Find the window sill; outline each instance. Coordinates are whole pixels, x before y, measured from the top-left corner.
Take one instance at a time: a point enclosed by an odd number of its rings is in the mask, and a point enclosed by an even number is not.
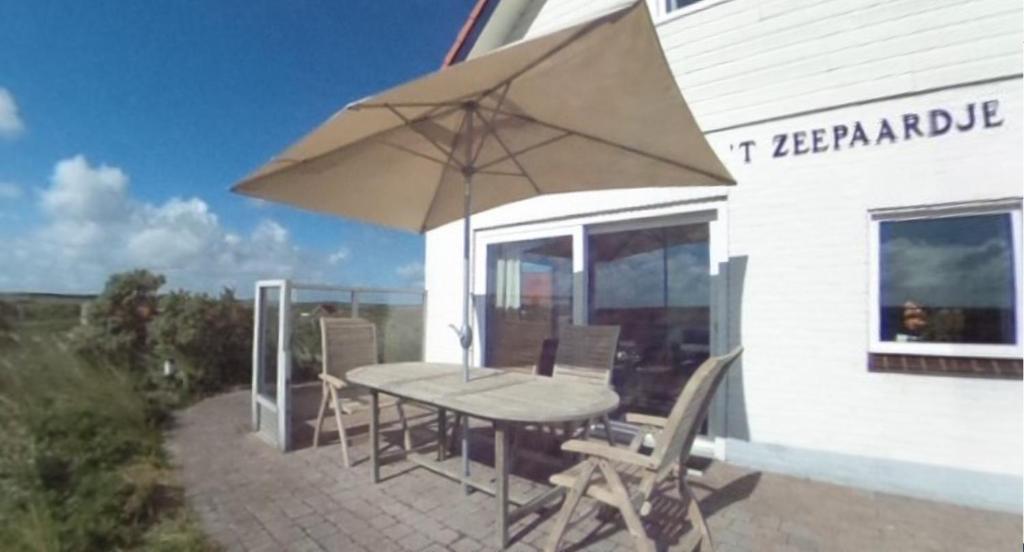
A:
[[[1020,380],[1024,379],[1024,361],[1019,358],[991,358],[882,353],[868,353],[868,372],[895,373],[925,375]]]

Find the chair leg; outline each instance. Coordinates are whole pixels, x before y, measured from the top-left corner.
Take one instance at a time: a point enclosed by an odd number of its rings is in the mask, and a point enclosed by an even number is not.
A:
[[[544,550],[546,552],[556,552],[561,541],[568,527],[574,511],[590,484],[596,464],[593,460],[586,460],[580,473],[573,485],[568,491],[557,517],[554,526]]]
[[[347,469],[351,467],[348,450],[347,435],[341,413],[341,405],[334,387],[328,386],[331,397],[341,445],[342,457],[344,465]]]
[[[627,490],[620,477],[611,464],[604,460],[599,460],[598,464],[606,480],[608,487],[616,498],[617,506],[626,524],[628,530],[633,537],[636,549],[641,552],[654,552],[653,542],[647,535],[640,517],[635,510]]]
[[[607,440],[610,445],[614,446],[612,431],[609,416],[606,414],[602,416],[602,422],[604,426],[605,430],[605,435]]]
[[[683,500],[688,503],[687,507],[688,515],[691,520],[692,524],[697,526],[701,532],[703,543],[701,549],[702,552],[706,549],[710,551],[714,550],[713,543],[710,532],[700,508],[697,500],[685,480],[685,474],[680,474],[678,481],[679,492]]]
[[[403,436],[403,446],[406,451],[412,450],[411,436],[408,423],[406,416],[404,407],[400,399],[396,404],[396,408],[398,412],[401,424]]]
[[[454,450],[460,431],[462,430],[463,416],[461,413],[455,413],[455,417],[452,426],[450,438],[448,445],[448,450]]]
[[[313,447],[317,449],[319,442],[319,438],[326,411],[329,395],[326,383],[322,383],[322,397],[319,408],[314,431],[313,442]]]

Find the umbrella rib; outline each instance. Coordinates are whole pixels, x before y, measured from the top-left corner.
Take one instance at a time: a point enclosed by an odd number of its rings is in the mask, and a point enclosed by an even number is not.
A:
[[[513,153],[499,135],[496,128],[494,128],[488,121],[488,125],[491,134],[507,155],[507,159],[511,160],[522,174],[523,177],[526,178],[538,195],[543,194],[535,181],[517,157],[518,154]]]
[[[558,125],[538,120],[530,116],[499,110],[500,114],[543,126],[575,136],[612,147],[637,155],[665,163],[706,176],[724,184],[735,184],[735,181],[685,163],[681,163],[658,155],[642,151],[637,148],[585,133],[565,128]]]
[[[451,149],[446,151],[444,147],[424,132],[415,127],[412,120],[410,120],[393,107],[389,105],[387,107],[392,113],[403,121],[406,126],[426,140],[444,155],[448,157],[449,163],[453,163],[460,168],[463,166],[454,160],[453,156],[455,144],[460,133],[456,133],[453,143],[449,146]]]
[[[475,171],[477,175],[478,174],[497,176],[520,177],[525,177],[527,176],[520,172],[491,171],[484,170]]]
[[[465,101],[461,99],[456,100],[433,102],[386,102],[378,103],[374,102],[358,103],[351,105],[348,109],[356,110],[366,108],[379,108],[406,107],[441,107],[445,106],[460,107]],[[471,97],[476,93],[466,96]]]
[[[443,182],[445,170],[453,165],[455,152],[455,147],[459,138],[464,130],[468,121],[469,113],[467,110],[463,116],[459,126],[459,130],[455,135],[452,140],[448,154],[448,160],[438,179],[431,201],[420,225],[420,233],[425,232],[427,223],[435,207],[439,194],[440,188]],[[459,166],[460,170],[463,167]]]
[[[484,131],[489,132],[497,138],[493,125],[494,119],[498,116],[498,112],[494,111],[489,119],[480,113],[480,118],[484,123]],[[486,138],[484,135],[480,140],[476,150],[468,164],[469,167],[473,167],[482,151]],[[506,83],[503,87],[501,94],[497,103],[494,110],[500,109],[503,104],[511,83]],[[492,91],[482,93],[476,103],[478,107],[483,98],[494,92]]]
[[[445,166],[452,166],[448,161],[439,159],[416,151],[408,147],[386,141],[379,141],[379,143],[389,146],[414,156]]]
[[[558,135],[522,149],[509,155],[495,159],[479,167],[481,171],[487,168],[503,162],[515,156],[521,155],[525,153],[545,146],[572,135],[569,131],[559,135]]]
[[[236,192],[241,186],[251,181],[266,175],[276,173],[313,162],[326,156],[334,154],[353,145],[351,143],[335,147],[307,158],[293,159],[279,157],[271,160],[270,164],[284,165],[281,168],[269,171],[265,174],[258,176],[251,176],[243,180],[231,188]],[[402,124],[377,131],[365,138],[372,139],[410,125],[420,119],[411,120],[392,109],[386,104],[375,104],[367,106],[373,108],[383,108],[387,107],[401,120]],[[423,119],[448,115],[461,108],[461,103],[454,107],[449,107],[449,102],[441,102],[436,104],[432,103],[426,103],[421,106],[432,105],[439,109],[444,106],[449,108],[440,113],[431,113],[436,110],[429,110]],[[365,106],[357,104],[346,108],[345,110],[356,111]],[[440,152],[447,157],[449,153],[441,148]],[[422,136],[414,127],[413,131]]]

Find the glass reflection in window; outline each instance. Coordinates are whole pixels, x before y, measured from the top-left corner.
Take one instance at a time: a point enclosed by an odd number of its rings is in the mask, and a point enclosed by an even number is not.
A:
[[[1014,266],[1011,215],[1005,213],[914,220],[886,221],[879,223],[880,238],[879,261],[880,337],[881,341],[980,344],[1014,344],[1016,333]]]

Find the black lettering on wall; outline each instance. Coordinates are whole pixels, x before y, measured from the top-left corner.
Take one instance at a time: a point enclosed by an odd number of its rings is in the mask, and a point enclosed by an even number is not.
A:
[[[858,120],[855,124],[853,133],[850,142],[851,149],[858,142],[866,146],[870,144],[865,131],[861,123]]]
[[[815,129],[811,132],[812,140],[812,151],[815,153],[820,153],[828,150],[828,146],[825,142],[825,129],[821,128],[819,129]]]
[[[912,133],[920,137],[924,136],[919,127],[920,117],[916,114],[913,113],[903,114],[904,139],[909,141]]]
[[[806,131],[797,131],[792,134],[793,142],[793,151],[794,155],[802,155],[809,152],[806,142]]]
[[[984,126],[987,128],[998,127],[1002,125],[1004,121],[1003,119],[996,120],[995,118],[997,114],[999,104],[999,100],[989,100],[982,103],[982,110],[984,122]]]
[[[773,156],[775,158],[788,156],[788,152],[785,148],[787,134],[775,134],[772,139],[774,145]]]
[[[744,159],[745,163],[750,163],[750,148],[756,145],[756,142],[753,140],[746,140],[739,143],[740,148],[743,149],[744,155]]]
[[[890,144],[896,142],[896,137],[887,119],[882,118],[878,134],[875,143],[876,145],[882,142],[882,140],[888,140]]]
[[[929,136],[937,136],[945,134],[950,129],[952,122],[952,117],[946,110],[940,109],[934,109],[929,111],[929,120],[930,124],[929,131]]]
[[[968,119],[966,123],[957,123],[956,126],[958,130],[962,132],[967,131],[974,127],[975,123],[975,103],[968,103],[966,108],[967,118]]]
[[[848,127],[845,125],[834,125],[833,128],[833,148],[837,151],[841,149],[840,147],[841,141],[845,139],[848,134]]]

